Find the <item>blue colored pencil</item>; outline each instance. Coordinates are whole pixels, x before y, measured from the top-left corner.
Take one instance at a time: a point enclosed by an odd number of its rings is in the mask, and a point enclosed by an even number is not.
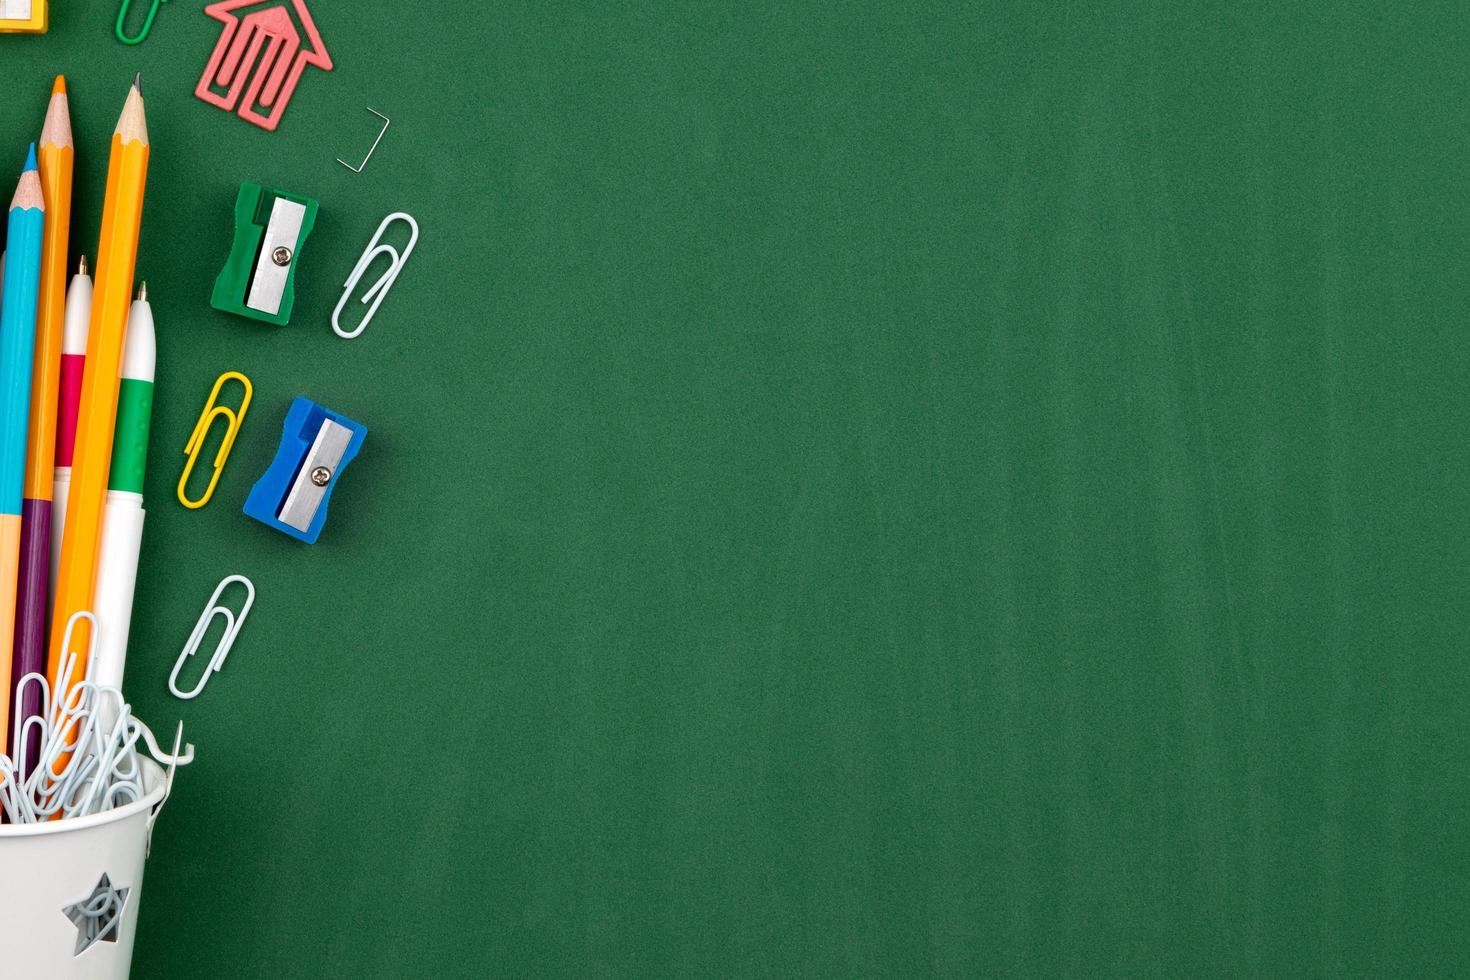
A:
[[[11,735],[9,720],[13,693],[12,664],[21,525],[22,501],[45,207],[33,143],[8,214],[8,242],[0,295],[0,743],[8,747]]]

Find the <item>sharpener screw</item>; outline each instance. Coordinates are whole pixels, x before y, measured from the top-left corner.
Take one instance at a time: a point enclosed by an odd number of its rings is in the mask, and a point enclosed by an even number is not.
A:
[[[277,246],[272,253],[272,260],[279,266],[285,266],[290,263],[292,256],[291,250],[284,246]]]
[[[321,487],[326,485],[331,480],[331,472],[329,468],[325,467],[315,467],[310,474],[310,479],[316,486]]]

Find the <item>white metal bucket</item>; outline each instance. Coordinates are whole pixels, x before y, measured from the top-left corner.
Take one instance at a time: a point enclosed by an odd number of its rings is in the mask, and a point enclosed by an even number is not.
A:
[[[0,976],[53,980],[126,980],[129,973],[151,826],[168,793],[164,771],[153,761],[140,756],[145,794],[142,799],[119,808],[84,817],[34,824],[0,825]]]

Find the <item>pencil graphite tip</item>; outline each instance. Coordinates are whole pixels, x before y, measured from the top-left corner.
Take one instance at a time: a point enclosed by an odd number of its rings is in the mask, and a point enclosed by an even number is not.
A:
[[[141,96],[141,70],[135,74],[133,86],[139,93]]]
[[[87,275],[87,263],[86,256],[83,254],[79,256],[78,270],[77,274],[83,276]]]
[[[146,280],[141,282],[136,299],[141,302],[147,302],[147,285]]]
[[[146,145],[148,141],[144,100],[136,81],[129,90],[116,126],[114,130],[114,135],[121,138],[123,143],[138,142]]]
[[[59,75],[48,105],[39,143],[43,146],[53,146],[61,148],[73,147],[73,143],[68,102],[63,77]]]
[[[36,147],[33,141],[29,146],[26,162],[22,171],[33,171],[38,169],[36,154]]]

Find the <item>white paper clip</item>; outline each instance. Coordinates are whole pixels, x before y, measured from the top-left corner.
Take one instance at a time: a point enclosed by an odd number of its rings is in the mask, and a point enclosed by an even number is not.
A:
[[[203,690],[209,678],[220,670],[237,637],[255,598],[255,591],[252,581],[241,575],[231,575],[220,581],[175,664],[169,678],[169,690],[178,698],[187,700],[197,697]],[[225,631],[197,685],[188,692],[181,691],[177,685],[177,677],[184,665],[198,652],[198,648],[216,615],[223,616],[225,623]],[[231,583],[239,583],[245,587],[247,594],[246,599],[238,614],[219,604],[220,595]]]
[[[403,212],[393,212],[383,220],[346,281],[344,291],[332,314],[332,326],[335,333],[343,339],[354,339],[364,331],[413,250],[419,234],[418,225],[412,216]],[[390,266],[361,299],[364,304],[372,303],[355,329],[346,332],[340,325],[340,317],[345,305],[370,265],[380,254],[390,257]],[[401,253],[393,246],[380,241],[384,233],[392,222],[401,219],[411,228],[410,238]]]

